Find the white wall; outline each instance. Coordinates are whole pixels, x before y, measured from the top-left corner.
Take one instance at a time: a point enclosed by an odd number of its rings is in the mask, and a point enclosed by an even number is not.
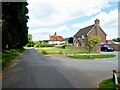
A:
[[[65,41],[50,41],[47,43],[52,44],[58,44],[65,43]]]

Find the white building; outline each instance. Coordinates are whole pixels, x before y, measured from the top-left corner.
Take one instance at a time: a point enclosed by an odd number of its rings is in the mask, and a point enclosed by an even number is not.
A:
[[[50,38],[48,42],[50,44],[58,44],[65,43],[65,41],[63,37],[56,34],[56,31],[55,33],[52,37],[51,35]]]

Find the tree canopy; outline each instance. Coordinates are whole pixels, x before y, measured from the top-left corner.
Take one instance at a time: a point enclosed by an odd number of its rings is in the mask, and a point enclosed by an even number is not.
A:
[[[28,34],[28,42],[31,42],[32,40],[32,34]]]
[[[27,44],[28,40],[28,30],[27,23],[29,18],[26,14],[28,13],[28,10],[26,6],[29,4],[26,2],[2,2],[2,47],[3,49],[10,48],[8,49],[15,48],[20,48]]]

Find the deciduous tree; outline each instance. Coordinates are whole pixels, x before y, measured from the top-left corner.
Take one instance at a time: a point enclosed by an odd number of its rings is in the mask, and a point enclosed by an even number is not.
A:
[[[85,48],[87,52],[87,55],[88,53],[91,58],[91,55],[90,54],[93,49],[97,44],[100,40],[101,39],[97,36],[93,36],[90,38],[89,39],[87,35],[85,38]]]

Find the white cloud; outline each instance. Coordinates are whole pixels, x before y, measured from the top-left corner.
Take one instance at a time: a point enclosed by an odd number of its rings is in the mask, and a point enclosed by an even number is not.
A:
[[[74,29],[77,28],[79,29],[85,27],[89,25],[94,24],[94,20],[97,18],[100,19],[101,25],[101,26],[108,35],[107,38],[111,39],[112,38],[117,36],[117,30],[118,32],[117,25],[117,19],[118,21],[117,14],[117,10],[110,11],[109,13],[103,12],[102,13],[102,9],[112,6],[108,3],[111,2],[117,2],[120,0],[28,0],[29,5],[28,6],[29,12],[28,16],[29,14],[30,19],[28,23],[28,27],[30,27],[29,32],[29,33],[33,34],[33,36],[34,40],[39,39],[49,39],[49,34],[54,34],[54,32],[58,32],[58,34],[63,35],[61,36],[66,37],[67,34],[64,33],[71,33],[70,28],[62,24],[68,21],[80,18],[84,16],[92,16],[96,14],[98,14],[94,17],[93,17],[89,20],[83,23],[77,23],[73,25]],[[33,29],[31,28],[36,28],[39,27],[41,27],[37,29]],[[46,28],[42,28],[43,25]],[[47,27],[49,26],[53,28],[51,28]],[[113,36],[113,32],[115,32],[114,34]]]
[[[29,34],[32,34],[33,36],[33,40],[42,40],[49,39],[49,34],[52,35],[56,32],[58,33],[56,34],[63,36],[64,38],[64,35],[62,35],[62,32],[68,32],[69,30],[70,29],[66,26],[57,26],[59,27],[49,28],[42,28],[31,30],[29,30]]]
[[[90,20],[86,21],[87,22],[73,24],[73,26],[71,27],[78,28],[83,28],[90,25],[94,24],[94,20],[97,18],[100,20],[100,24],[103,29],[106,33],[107,35],[107,39],[112,39],[116,37],[118,37],[118,11],[116,8],[115,10],[111,10],[109,13],[103,12],[100,13],[94,17],[93,16]]]
[[[119,0],[108,0],[106,1],[113,2],[119,2]]]
[[[41,28],[28,31],[30,32],[28,33],[32,34],[45,33],[52,33],[58,31],[56,32],[61,32],[68,31],[70,29],[66,26],[58,26],[60,27],[50,28]]]
[[[101,0],[28,0],[29,5],[28,6],[30,12],[29,13],[30,19],[28,23],[29,28],[30,27],[35,26],[33,27],[38,26],[47,26],[56,25],[62,23],[66,21],[75,19],[79,17],[86,16],[84,15],[89,16],[90,16],[99,12],[104,8],[110,6],[108,2],[109,1]]]

